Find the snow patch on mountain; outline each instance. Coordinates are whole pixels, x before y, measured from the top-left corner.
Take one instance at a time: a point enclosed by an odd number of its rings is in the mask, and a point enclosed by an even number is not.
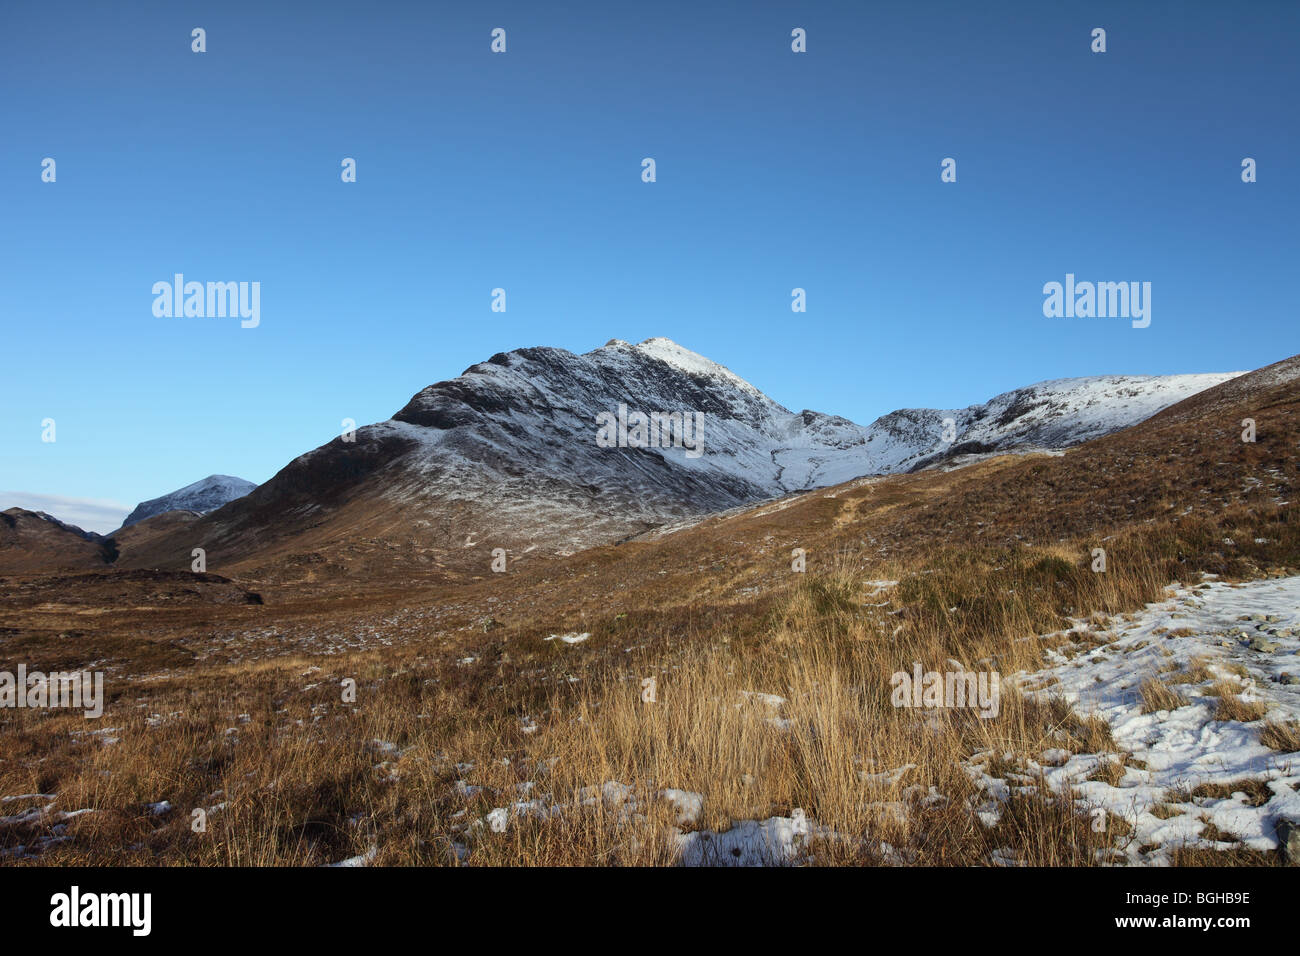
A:
[[[1156,376],[1110,375],[1050,380],[1001,394],[986,402],[955,410],[902,409],[883,416],[869,427],[873,473],[892,473],[926,467],[955,454],[1001,452],[1015,447],[1052,449],[1068,447],[1130,427],[1195,394],[1244,374],[1244,372]],[[945,420],[950,421],[948,437],[953,441],[945,441]]]
[[[206,478],[163,496],[139,503],[123,522],[123,528],[167,511],[186,510],[202,514],[215,510],[232,501],[243,497],[256,488],[256,484],[237,477],[221,475],[211,475]]]

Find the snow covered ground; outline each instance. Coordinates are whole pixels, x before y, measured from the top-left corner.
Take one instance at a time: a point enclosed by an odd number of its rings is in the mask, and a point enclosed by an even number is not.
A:
[[[1300,576],[1241,584],[1214,583],[1169,589],[1167,599],[1136,614],[1116,618],[1081,644],[1089,649],[1070,655],[1073,641],[1050,653],[1051,665],[1036,673],[1016,675],[1021,690],[1041,697],[1060,696],[1082,715],[1098,715],[1106,721],[1119,752],[1131,754],[1117,783],[1088,778],[1115,755],[1071,753],[1052,747],[1020,767],[1030,778],[1040,775],[1053,790],[1073,792],[1082,809],[1120,817],[1134,829],[1115,862],[1164,864],[1177,847],[1226,849],[1234,838],[1253,850],[1272,850],[1279,844],[1274,829],[1281,820],[1300,821],[1300,753],[1281,753],[1260,742],[1266,721],[1300,720]],[[991,752],[975,755],[967,769],[994,800],[987,812],[996,815],[996,801],[1016,788],[1034,785],[1018,775],[1011,780],[989,776],[985,768]],[[1172,709],[1143,714],[1142,683],[1158,677],[1188,701]],[[1260,705],[1261,718],[1247,722],[1217,719],[1217,688],[1231,687],[1243,703]],[[1089,627],[1080,621],[1073,629],[1079,638]]]

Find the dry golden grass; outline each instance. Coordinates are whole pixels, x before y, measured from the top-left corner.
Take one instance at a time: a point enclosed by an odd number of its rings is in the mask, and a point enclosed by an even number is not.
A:
[[[1300,722],[1290,722],[1268,721],[1261,732],[1260,739],[1264,745],[1283,753],[1289,753],[1300,752]]]
[[[1268,706],[1258,701],[1246,701],[1239,694],[1243,687],[1232,682],[1220,680],[1216,682],[1206,693],[1219,698],[1214,719],[1222,721],[1233,721],[1250,722],[1262,719],[1268,713]]]
[[[1245,795],[1249,806],[1260,806],[1269,802],[1273,794],[1266,781],[1258,778],[1235,780],[1218,783],[1203,783],[1191,789],[1189,794],[1190,798],[1202,798],[1223,799],[1239,792]]]
[[[1165,682],[1169,684],[1201,684],[1213,680],[1213,675],[1209,670],[1207,664],[1208,662],[1201,658],[1194,658],[1186,668],[1165,678]],[[1171,636],[1180,636],[1175,634],[1171,632]],[[1178,665],[1173,665],[1175,669]]]
[[[1165,682],[1157,678],[1148,678],[1141,683],[1140,691],[1143,702],[1142,712],[1146,714],[1172,710],[1187,705],[1189,701]]]

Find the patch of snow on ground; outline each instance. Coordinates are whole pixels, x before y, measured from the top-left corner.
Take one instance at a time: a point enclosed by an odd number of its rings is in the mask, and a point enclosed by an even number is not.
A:
[[[1205,837],[1229,834],[1253,850],[1273,850],[1278,844],[1275,828],[1281,821],[1300,821],[1300,753],[1280,754],[1259,741],[1265,722],[1300,720],[1300,576],[1235,585],[1217,582],[1195,588],[1173,587],[1164,600],[1125,620],[1113,618],[1110,629],[1096,634],[1105,642],[1072,657],[1049,651],[1050,665],[1037,673],[1015,675],[1022,691],[1043,700],[1059,695],[1082,715],[1097,715],[1106,720],[1119,751],[1132,755],[1117,786],[1089,778],[1108,755],[1068,753],[1056,747],[1027,762],[1027,770],[1058,791],[1073,790],[1083,809],[1099,808],[1128,822],[1134,829],[1123,848],[1129,863],[1166,864],[1178,846],[1224,849],[1231,844]],[[1219,699],[1208,692],[1220,680],[1229,681],[1245,702],[1256,701],[1268,709],[1263,719],[1247,722],[1215,719]],[[1152,676],[1163,679],[1189,701],[1173,710],[1144,714],[1140,685]],[[996,799],[1005,799],[1009,784],[987,775],[981,765],[990,754],[974,756],[966,769]],[[1263,782],[1253,798],[1243,785],[1229,796],[1191,795],[1198,785]],[[1168,683],[1200,662],[1211,679],[1192,683]]]
[[[796,864],[806,857],[811,828],[804,811],[796,807],[790,817],[775,816],[761,821],[752,820],[734,821],[730,829],[722,832],[702,831],[680,834],[676,837],[680,866],[739,866],[746,867]]]
[[[544,641],[559,640],[566,644],[575,644],[583,642],[590,638],[590,633],[574,633],[558,635],[553,634],[545,638]]]

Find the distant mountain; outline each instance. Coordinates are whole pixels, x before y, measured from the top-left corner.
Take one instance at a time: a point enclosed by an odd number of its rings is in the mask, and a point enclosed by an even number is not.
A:
[[[199,481],[160,497],[139,503],[124,521],[121,527],[125,528],[158,514],[170,511],[190,511],[202,514],[215,510],[232,501],[243,497],[256,488],[256,484],[237,477],[221,475],[212,475]]]
[[[20,508],[10,508],[0,513],[0,574],[60,568],[82,568],[101,567],[114,562],[118,550],[112,540],[59,520],[48,514]]]
[[[354,440],[336,439],[293,460],[266,484],[175,534],[157,536],[130,559],[134,562],[173,562],[200,543],[217,565],[318,551],[336,549],[440,566],[455,553],[478,563],[488,547],[505,547],[515,555],[537,549],[561,553],[626,537],[664,523],[868,475],[906,471],[969,454],[983,455],[1020,448],[1061,448],[1127,427],[1235,374],[1097,377],[1051,381],[1006,393],[978,406],[952,411],[905,408],[866,426],[814,411],[791,412],[727,369],[664,338],[651,338],[635,346],[617,339],[582,356],[556,348],[526,348],[493,356],[454,379],[428,386],[388,420],[356,430]],[[699,415],[698,455],[689,434],[680,447],[634,447],[636,442],[608,442],[614,421],[632,430],[636,412]],[[193,500],[168,497],[159,508],[196,508]]]
[[[1112,375],[1051,380],[1004,393],[985,402],[957,410],[901,409],[876,420],[869,429],[872,469],[881,473],[919,470],[955,456],[1004,452],[1013,449],[1061,449],[1127,428],[1186,398],[1244,374],[1242,372],[1156,376]],[[952,422],[953,442],[942,441],[946,419]]]

